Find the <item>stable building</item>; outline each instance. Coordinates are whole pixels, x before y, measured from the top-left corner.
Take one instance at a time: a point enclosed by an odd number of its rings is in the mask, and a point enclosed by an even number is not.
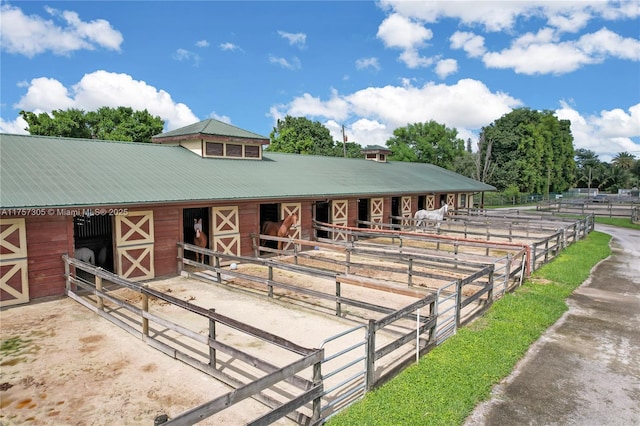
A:
[[[194,237],[193,220],[201,219],[211,249],[235,255],[253,256],[251,233],[258,234],[263,221],[276,221],[292,213],[299,215],[294,238],[313,239],[318,237],[312,221],[357,227],[360,221],[388,223],[391,217],[411,217],[417,209],[436,209],[446,203],[451,210],[472,207],[474,194],[495,191],[494,187],[429,164],[386,161],[390,151],[374,145],[364,155],[370,160],[274,153],[263,150],[270,143],[268,138],[213,119],[154,136],[152,144],[8,134],[0,134],[0,306],[25,303],[32,299],[65,294],[63,254],[75,256],[82,250],[93,253],[91,262],[128,279],[140,281],[177,274],[178,241],[192,242]]]

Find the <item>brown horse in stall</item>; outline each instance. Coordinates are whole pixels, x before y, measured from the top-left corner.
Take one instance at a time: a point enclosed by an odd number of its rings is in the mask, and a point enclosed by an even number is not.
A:
[[[261,234],[265,235],[281,237],[282,238],[287,237],[292,226],[295,228],[298,220],[297,214],[293,213],[283,220],[276,222],[269,221],[265,221],[262,226]],[[278,241],[278,251],[282,250],[283,241]],[[265,244],[261,242],[261,246]]]
[[[194,219],[194,228],[195,234],[194,241],[194,245],[198,246],[202,248],[207,248],[207,244],[208,240],[206,234],[202,230],[202,218],[198,219]],[[204,255],[196,252],[196,262],[204,262]]]

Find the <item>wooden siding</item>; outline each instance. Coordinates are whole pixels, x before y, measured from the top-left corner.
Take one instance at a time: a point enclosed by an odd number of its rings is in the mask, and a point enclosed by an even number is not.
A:
[[[28,256],[28,261],[30,296],[33,299],[64,294],[65,281],[64,276],[64,265],[61,256],[73,252],[73,216],[63,215],[26,217]]]

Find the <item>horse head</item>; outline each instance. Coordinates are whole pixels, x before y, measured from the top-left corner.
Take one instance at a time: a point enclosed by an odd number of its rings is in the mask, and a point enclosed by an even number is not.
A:
[[[292,229],[293,228],[297,228],[298,216],[296,213],[294,213],[289,216]]]
[[[196,234],[196,237],[199,237],[202,231],[202,218],[198,219],[194,219],[194,230]]]

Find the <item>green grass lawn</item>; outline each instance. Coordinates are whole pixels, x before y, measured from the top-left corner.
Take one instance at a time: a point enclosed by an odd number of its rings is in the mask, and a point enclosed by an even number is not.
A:
[[[565,300],[588,276],[592,267],[610,254],[610,235],[593,231],[584,239],[570,246],[554,260],[538,269],[524,285],[495,302],[485,315],[478,319],[423,357],[415,364],[381,387],[368,393],[364,398],[329,420],[328,425],[377,425],[461,425],[477,404],[489,398],[493,386],[510,374],[518,360],[522,358],[530,346],[568,309]]]
[[[598,223],[608,225],[612,225],[620,227],[628,228],[633,229],[640,229],[640,224],[631,223],[631,220],[628,218],[619,218],[599,217],[595,217],[595,222]]]

